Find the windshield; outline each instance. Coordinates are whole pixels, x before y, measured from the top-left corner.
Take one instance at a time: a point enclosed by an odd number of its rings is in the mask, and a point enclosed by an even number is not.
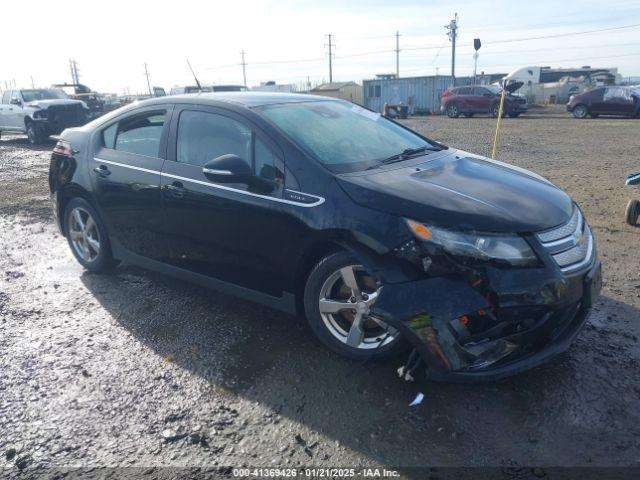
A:
[[[498,86],[494,85],[487,85],[483,87],[487,89],[493,94],[496,95],[501,94],[502,90],[502,88]]]
[[[30,89],[28,90],[22,90],[21,92],[24,102],[30,102],[40,100],[63,99],[67,99],[68,97],[62,90],[56,89]]]
[[[406,150],[434,146],[420,136],[407,130],[376,113],[346,102],[329,101],[307,102],[262,106],[259,111],[287,134],[293,141],[335,173],[342,173],[362,170],[381,163],[384,159],[401,153]]]

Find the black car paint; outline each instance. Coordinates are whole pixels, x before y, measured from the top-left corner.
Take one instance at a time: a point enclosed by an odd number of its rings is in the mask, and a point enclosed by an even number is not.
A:
[[[335,175],[303,152],[252,107],[272,103],[327,100],[294,95],[206,94],[160,98],[130,105],[78,129],[67,130],[62,136],[77,153],[72,158],[53,153],[49,179],[56,218],[61,219],[65,203],[74,196],[83,196],[93,204],[108,227],[115,257],[292,313],[299,313],[299,302],[307,273],[324,254],[341,247],[349,251],[383,284],[383,292],[373,311],[402,332],[426,359],[430,377],[450,380],[496,378],[524,369],[568,346],[560,337],[549,337],[547,330],[560,321],[550,317],[570,316],[563,339],[575,336],[587,314],[592,293],[599,291],[599,266],[595,254],[589,267],[567,277],[534,240],[532,233],[567,223],[574,207],[568,196],[545,180],[529,172],[451,149],[361,173]],[[245,122],[280,156],[286,173],[283,186],[269,196],[210,183],[197,168],[175,162],[176,119],[181,108],[217,111]],[[502,264],[453,268],[445,259],[427,275],[400,252],[402,246],[417,244],[405,225],[404,217],[483,232],[524,233],[542,262],[535,268],[505,268]],[[456,353],[446,322],[479,309],[490,307],[498,304],[504,317],[517,319],[521,312],[542,311],[543,325],[516,334],[527,341],[518,352],[507,352],[485,368],[469,371]],[[118,153],[100,151],[102,129],[132,112],[167,108],[167,119],[158,158],[128,158]],[[432,318],[434,330],[425,333],[416,328],[416,316]],[[485,290],[470,286],[470,277],[481,271]],[[439,363],[433,356],[434,345],[446,353]],[[538,349],[532,353],[526,350],[533,345]],[[597,277],[593,288],[589,276]]]

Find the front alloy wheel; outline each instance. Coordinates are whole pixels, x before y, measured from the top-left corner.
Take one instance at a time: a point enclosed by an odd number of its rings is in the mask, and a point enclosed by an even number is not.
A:
[[[578,105],[576,106],[575,106],[572,113],[575,118],[582,119],[586,118],[589,113],[588,108],[584,105]]]
[[[338,353],[351,358],[364,359],[375,352],[376,357],[388,356],[398,352],[404,346],[398,331],[373,315],[371,310],[382,290],[373,277],[367,273],[363,266],[358,264],[345,251],[324,258],[316,267],[310,275],[305,293],[305,308],[310,325],[320,340],[327,346]]]

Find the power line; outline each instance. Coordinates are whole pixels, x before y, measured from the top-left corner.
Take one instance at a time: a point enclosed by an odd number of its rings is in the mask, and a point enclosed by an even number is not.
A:
[[[557,34],[540,36],[517,38],[516,39],[498,40],[490,42],[485,42],[485,44],[491,44],[508,43],[532,40],[545,39],[565,37],[570,36],[579,35],[609,31],[640,27],[640,23],[638,24],[634,24],[616,27],[612,27],[600,29],[582,31],[578,32],[572,32]]]

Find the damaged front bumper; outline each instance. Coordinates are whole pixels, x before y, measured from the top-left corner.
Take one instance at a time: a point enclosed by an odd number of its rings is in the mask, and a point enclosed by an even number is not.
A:
[[[371,313],[399,330],[421,355],[427,367],[427,378],[435,380],[469,382],[498,379],[518,373],[538,365],[567,349],[585,323],[592,305],[601,288],[601,265],[594,254],[591,263],[579,272],[568,275],[550,265],[543,268],[502,270],[487,268],[485,289],[481,290],[462,278],[432,277],[403,283],[385,284]]]

